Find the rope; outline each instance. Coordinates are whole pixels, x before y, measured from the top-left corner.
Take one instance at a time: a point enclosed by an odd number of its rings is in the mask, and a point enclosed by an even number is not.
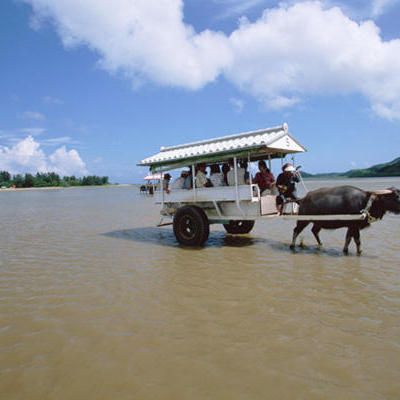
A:
[[[300,179],[300,183],[301,182],[306,194],[308,193],[308,190],[306,186],[299,170],[297,172]]]
[[[377,218],[372,217],[369,212],[373,202],[377,197],[376,195],[372,193],[369,198],[366,206],[365,209],[361,210],[361,214],[366,213],[367,217],[367,222],[369,223],[376,222],[377,220]]]

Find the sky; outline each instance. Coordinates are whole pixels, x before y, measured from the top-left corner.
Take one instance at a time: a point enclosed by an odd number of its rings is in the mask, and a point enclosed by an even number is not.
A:
[[[61,175],[91,175],[108,176],[113,183],[139,183],[147,173],[146,168],[135,166],[139,161],[158,152],[161,146],[168,146],[281,125],[288,122],[290,132],[308,151],[295,157],[307,173],[340,172],[386,162],[400,156],[400,0],[359,0],[293,1],[281,2],[268,0],[58,0],[0,0],[0,169],[13,173],[57,172]],[[273,172],[278,173],[280,164],[273,164]]]

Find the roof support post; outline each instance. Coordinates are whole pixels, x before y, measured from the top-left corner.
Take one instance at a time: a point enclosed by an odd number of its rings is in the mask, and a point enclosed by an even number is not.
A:
[[[248,153],[248,166],[249,180],[251,186],[252,184],[252,175],[250,169],[251,162],[250,159],[250,150]]]
[[[164,207],[164,182],[163,175],[165,174],[161,173],[160,182],[162,194],[162,207]]]
[[[193,163],[191,167],[192,169],[192,183],[193,191],[194,201],[198,200],[197,199],[196,187],[195,170],[195,166]]]
[[[248,153],[248,164],[249,182],[249,186],[251,198],[253,199],[254,195],[253,194],[253,189],[252,174],[251,167],[250,154],[250,150]]]
[[[234,156],[234,170],[235,184],[237,195],[238,193],[238,183],[237,166],[237,158],[238,157]]]
[[[238,209],[243,216],[244,216],[244,213],[240,206],[239,194],[238,179],[237,162],[237,158],[235,155],[233,159],[234,163],[234,171],[235,181],[236,199],[236,204]]]
[[[271,172],[272,169],[271,160],[271,156],[272,155],[268,154],[268,163],[269,169]]]

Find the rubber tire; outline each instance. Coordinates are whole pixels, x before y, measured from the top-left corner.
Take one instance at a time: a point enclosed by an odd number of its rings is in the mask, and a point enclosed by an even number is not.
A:
[[[246,234],[250,232],[254,226],[255,222],[256,221],[248,220],[230,220],[229,224],[223,224],[224,227],[227,232],[231,234]]]
[[[204,211],[197,207],[193,206],[183,206],[177,210],[174,216],[173,223],[173,230],[176,238],[179,243],[186,246],[202,246],[209,236],[209,224],[208,219]]]

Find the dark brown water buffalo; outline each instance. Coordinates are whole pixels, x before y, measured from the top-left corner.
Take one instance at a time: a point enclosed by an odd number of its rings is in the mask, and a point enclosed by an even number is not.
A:
[[[298,201],[299,205],[299,215],[316,215],[361,214],[363,210],[368,210],[368,217],[362,220],[332,220],[326,221],[322,220],[314,221],[312,219],[305,221],[298,221],[293,233],[293,239],[290,247],[294,250],[297,237],[311,221],[313,224],[312,231],[320,247],[322,244],[318,235],[321,229],[335,229],[348,227],[343,252],[347,254],[350,241],[353,237],[357,247],[357,253],[361,255],[360,230],[370,226],[370,221],[382,218],[386,212],[400,213],[400,190],[392,187],[388,189],[374,192],[368,192],[352,186],[340,186],[338,187],[317,189],[308,193],[304,198]]]

